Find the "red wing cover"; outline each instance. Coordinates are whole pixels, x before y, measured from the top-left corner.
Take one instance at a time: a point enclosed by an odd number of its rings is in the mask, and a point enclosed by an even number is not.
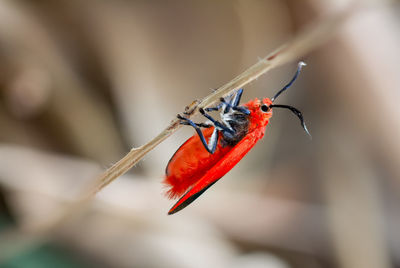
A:
[[[170,215],[175,213],[179,211],[187,206],[196,199],[204,192],[235,166],[247,153],[256,143],[263,135],[263,131],[256,130],[252,132],[247,134],[240,142],[233,147],[216,162],[213,166],[206,170],[202,177],[197,180],[193,185],[177,202],[170,210],[168,213]]]
[[[233,148],[229,146],[225,147],[221,146],[219,140],[215,153],[211,154],[205,149],[197,134],[187,140],[175,153],[170,160],[166,168],[166,177],[164,181],[165,184],[170,187],[167,193],[170,198],[175,198],[181,196],[193,185],[204,176],[207,171],[209,170]],[[203,134],[208,141],[214,128],[211,128],[203,130]]]

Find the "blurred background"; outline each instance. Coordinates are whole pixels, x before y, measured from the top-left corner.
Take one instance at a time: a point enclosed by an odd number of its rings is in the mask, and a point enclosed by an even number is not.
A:
[[[279,98],[279,103],[293,105],[302,111],[313,137],[311,142],[293,115],[284,110],[276,110],[263,139],[233,170],[186,209],[172,216],[165,215],[174,202],[164,197],[165,187],[162,183],[165,166],[174,152],[194,131],[190,128],[182,128],[145,157],[137,166],[99,193],[84,210],[45,236],[35,236],[26,231],[44,223],[60,211],[103,171],[121,158],[133,147],[142,145],[163,130],[184,107],[195,99],[202,98],[240,73],[296,34],[303,26],[328,17],[342,8],[343,1],[285,0],[157,1],[0,0],[0,267],[256,267],[280,268],[293,267],[400,267],[400,114],[398,108],[400,97],[400,4],[395,1],[358,10],[333,39],[301,59],[308,64],[293,87]],[[268,73],[246,87],[243,100],[273,96],[294,74],[296,61]]]

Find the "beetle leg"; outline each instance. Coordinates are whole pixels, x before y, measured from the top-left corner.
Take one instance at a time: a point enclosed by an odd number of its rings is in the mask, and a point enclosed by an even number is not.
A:
[[[203,109],[207,112],[213,111],[217,111],[222,108],[223,108],[223,112],[221,113],[225,113],[229,112],[230,106],[230,104],[228,107],[226,100],[223,98],[220,99],[224,101],[222,101],[216,106]],[[231,98],[230,96],[229,98]]]
[[[229,101],[228,102],[225,98],[221,98],[221,103],[220,103],[216,106],[203,109],[207,112],[214,111],[218,111],[220,108],[224,106],[224,110],[223,113],[228,113],[231,108],[238,106],[239,103],[243,92],[243,89],[239,89],[237,92],[232,94],[228,97]],[[244,112],[244,113],[248,114],[245,112]],[[241,111],[243,110],[238,110]]]
[[[218,111],[223,105],[223,103],[219,103],[217,106],[213,107],[205,108],[204,110],[208,112],[211,111]]]
[[[225,102],[225,101],[222,97],[221,99],[221,103],[223,103],[227,106],[226,107],[231,109],[247,115],[250,115],[250,110],[247,108],[243,106],[234,106],[229,103]]]
[[[225,110],[229,108],[226,104],[227,104],[227,100],[226,102],[225,98],[222,98],[220,99],[224,101],[222,101],[216,106],[203,109],[207,112],[212,111],[217,111],[221,108],[223,107],[224,111],[225,114]],[[233,96],[234,94],[231,95],[227,98],[231,100],[228,102],[231,102],[234,96]]]
[[[209,142],[208,144],[200,128],[201,125],[206,125],[207,127],[211,127],[211,125],[200,123],[202,124],[197,124],[195,123],[191,120],[182,116],[178,115],[178,118],[183,121],[181,123],[183,124],[192,126],[196,131],[203,145],[207,151],[212,155],[215,151],[217,146],[219,134],[219,132],[217,128],[215,128],[210,138]]]
[[[208,145],[208,150],[206,150],[212,154],[215,152],[218,142],[219,132],[217,128],[214,128],[213,132],[210,138]]]
[[[225,105],[225,108],[223,112],[225,114],[229,112],[231,108],[232,109],[238,111],[235,107],[238,107],[239,102],[240,104],[241,97],[243,93],[243,89],[239,89],[238,91],[232,94],[229,98],[231,100],[227,101],[226,102],[225,98],[220,98],[221,102]],[[245,110],[241,109],[240,108],[239,112],[241,112]],[[249,114],[250,112],[247,113],[245,112],[242,113]]]
[[[233,130],[227,126],[222,123],[219,122],[205,112],[204,109],[200,108],[199,110],[201,114],[212,122],[215,126],[217,128],[221,129],[221,130],[229,132],[233,134],[234,132],[234,130]]]
[[[190,119],[181,116],[179,113],[177,116],[178,119],[183,120],[179,123],[181,124],[186,125],[190,125],[192,124],[187,121]],[[207,128],[209,128],[213,126],[212,124],[202,123],[196,123],[192,122],[198,127]]]
[[[211,124],[203,123],[194,123],[197,127],[204,128],[209,128],[213,126]],[[190,123],[186,121],[182,121],[181,124],[186,125],[190,125],[191,127],[191,124]]]
[[[235,95],[231,103],[232,106],[235,107],[239,105],[243,92],[243,89],[239,89]]]
[[[224,108],[222,112],[221,113],[221,114],[225,114],[229,112],[231,108],[230,102],[235,99],[235,93],[234,93],[228,97],[228,100],[226,100],[226,99],[222,97],[220,98],[221,104],[222,104]]]
[[[213,126],[211,124],[203,123],[197,123],[195,124],[199,127],[205,128],[209,128]]]

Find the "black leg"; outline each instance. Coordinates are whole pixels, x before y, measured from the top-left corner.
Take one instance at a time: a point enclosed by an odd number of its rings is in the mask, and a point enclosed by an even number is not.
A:
[[[243,89],[239,89],[236,94],[234,99],[232,103],[231,103],[233,107],[235,107],[239,105],[243,92]]]
[[[205,108],[204,110],[207,112],[212,111],[218,111],[224,104],[225,106],[225,108],[224,113],[228,113],[230,109],[234,108],[232,107],[237,107],[240,102],[243,91],[243,89],[239,89],[237,92],[232,94],[228,97],[229,101],[228,102],[225,98],[221,98],[221,103],[214,107]],[[245,110],[243,110],[243,109],[239,109],[240,112]],[[249,114],[250,113],[244,112],[245,114]]]
[[[228,102],[225,98],[221,98],[220,97],[221,105],[225,105],[225,107],[223,113],[225,114],[229,112],[231,108],[231,106],[226,104],[230,102],[235,98],[235,94],[232,94],[228,97],[229,101]]]
[[[199,110],[201,114],[212,122],[215,126],[216,127],[221,129],[227,132],[234,133],[234,131],[228,127],[221,123],[217,121],[209,115],[206,113],[204,109],[200,108]]]
[[[219,132],[217,128],[215,128],[211,136],[209,141],[208,148],[210,150],[206,150],[212,154],[215,152],[218,143],[219,133]]]
[[[250,115],[250,111],[245,107],[241,106],[233,106],[229,103],[225,102],[226,101],[222,98],[220,99],[221,103],[225,104],[227,108],[232,109],[232,110],[240,112],[247,115]],[[229,110],[228,111],[229,113]]]
[[[224,99],[226,98],[221,98],[220,100],[222,104],[225,104],[225,107],[223,112],[224,114],[229,112],[232,107],[232,103],[235,102],[236,97],[238,92],[236,92],[232,94],[228,97],[228,100]]]
[[[222,107],[223,103],[219,103],[217,106],[213,107],[205,108],[204,110],[208,112],[211,111],[217,111]]]
[[[250,113],[247,108],[237,108],[239,109],[235,108],[240,106],[237,105],[239,104],[243,93],[243,89],[239,89],[238,91],[230,96],[230,101],[226,101],[224,98],[221,98],[221,102],[225,104],[226,108],[225,107],[224,113],[228,113],[230,109],[241,112],[245,114],[249,115]]]
[[[214,107],[205,108],[204,110],[207,112],[212,111],[218,111],[224,104],[226,105],[227,102],[226,101],[224,98],[220,98],[224,100],[216,106]],[[225,106],[224,111],[224,113],[230,112],[229,111],[230,107]],[[235,98],[234,95],[236,94],[232,94],[227,98],[230,99],[231,101]]]
[[[187,125],[191,125],[196,131],[203,145],[207,151],[211,154],[215,152],[217,145],[218,141],[219,131],[215,128],[211,136],[210,140],[210,144],[207,144],[207,142],[199,126],[197,125],[203,125],[194,123],[192,120],[181,116],[179,115],[177,116],[182,122],[180,123]],[[211,127],[210,125],[206,124],[203,124],[208,126],[206,127]]]
[[[194,123],[197,127],[204,128],[209,128],[213,126],[213,125],[205,123]],[[190,123],[186,121],[182,121],[181,124],[186,125],[191,125]],[[178,119],[185,120],[181,118],[180,118]]]

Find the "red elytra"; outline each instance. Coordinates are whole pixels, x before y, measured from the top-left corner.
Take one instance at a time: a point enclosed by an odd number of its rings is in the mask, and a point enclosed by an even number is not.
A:
[[[191,125],[195,128],[198,133],[189,138],[175,153],[169,161],[166,170],[166,175],[164,182],[169,188],[167,194],[169,198],[175,198],[180,197],[176,204],[169,210],[168,214],[173,214],[185,208],[234,167],[253,147],[264,135],[266,127],[272,115],[272,108],[286,108],[292,111],[300,120],[305,131],[309,134],[300,111],[293,107],[286,105],[273,104],[273,101],[295,81],[304,63],[300,62],[296,74],[288,84],[277,93],[272,99],[266,98],[262,100],[256,99],[250,101],[242,106],[238,106],[242,92],[242,90],[231,96],[231,104],[223,99],[218,108],[210,108],[210,110],[218,110],[222,107],[227,110],[221,114],[223,124],[217,122],[210,116],[201,111],[206,117],[212,120],[212,126],[202,130],[193,122],[189,119],[178,116],[180,118],[186,120],[186,124]],[[218,139],[214,139],[215,148],[209,149],[207,142],[212,143],[214,130],[217,134]]]

